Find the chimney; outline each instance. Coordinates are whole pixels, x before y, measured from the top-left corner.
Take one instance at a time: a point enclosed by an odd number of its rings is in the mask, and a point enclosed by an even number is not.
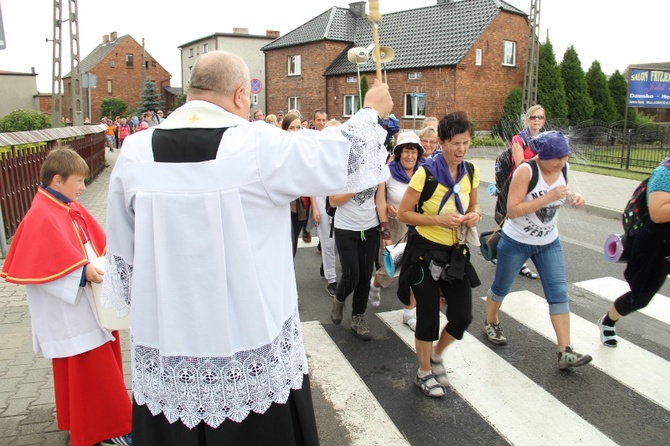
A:
[[[111,32],[110,36],[110,40],[113,41],[117,39],[117,32]]]
[[[236,34],[243,34],[248,35],[249,33],[249,32],[248,28],[240,28],[234,27],[233,29],[233,33]]]
[[[109,35],[103,35],[103,44],[105,44],[109,42]]]
[[[266,30],[266,37],[277,38],[281,37],[280,36],[280,31],[270,30]]]
[[[362,18],[366,17],[366,13],[365,8],[367,2],[363,1],[357,1],[359,2],[350,3],[349,5],[349,9],[354,18]]]
[[[34,74],[35,74],[35,67],[31,67],[31,73]]]

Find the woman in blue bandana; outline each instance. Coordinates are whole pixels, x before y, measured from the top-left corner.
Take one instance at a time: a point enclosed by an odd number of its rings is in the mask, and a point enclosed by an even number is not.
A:
[[[520,266],[530,258],[539,271],[552,325],[556,335],[558,351],[558,368],[563,369],[585,365],[591,361],[591,356],[578,353],[571,347],[570,328],[570,314],[564,258],[558,232],[557,220],[560,207],[567,202],[577,209],[584,206],[584,198],[578,193],[571,193],[567,186],[567,162],[570,150],[567,138],[560,132],[542,132],[530,141],[538,155],[538,159],[519,165],[512,178],[507,205],[507,218],[502,226],[501,237],[497,247],[497,262],[494,280],[487,293],[486,302],[486,321],[484,329],[489,341],[500,346],[508,343],[498,319],[499,309],[513,284]]]
[[[446,371],[442,359],[442,354],[446,347],[455,340],[461,340],[472,319],[472,288],[479,285],[480,281],[470,261],[470,253],[465,241],[467,232],[481,221],[477,192],[479,181],[479,168],[464,160],[471,142],[474,127],[464,112],[455,112],[443,116],[438,125],[438,136],[442,149],[442,156],[427,159],[412,177],[398,209],[398,220],[416,227],[410,236],[403,258],[399,284],[398,297],[406,305],[410,305],[410,288],[415,297],[417,321],[415,335],[415,343],[419,366],[414,382],[428,397],[444,397],[447,382]],[[448,323],[440,334],[440,294],[446,298]],[[422,197],[422,191],[435,181],[438,181],[430,197]]]

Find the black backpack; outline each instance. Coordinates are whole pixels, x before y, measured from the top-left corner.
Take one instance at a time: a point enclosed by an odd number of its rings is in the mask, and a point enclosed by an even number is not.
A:
[[[509,189],[515,163],[512,155],[511,146],[497,156],[495,163],[495,184],[497,191],[497,198],[494,216],[495,222],[500,223],[506,214],[506,206]],[[522,150],[525,150],[527,146],[525,141],[522,137]]]
[[[635,189],[626,205],[622,214],[622,221],[624,241],[624,252],[628,252],[634,238],[640,231],[645,224],[650,221],[650,216],[646,197],[647,187],[651,174],[641,182]],[[670,170],[670,158],[666,158],[658,165],[663,165]]]
[[[626,242],[630,243],[639,232],[645,223],[649,221],[649,211],[646,198],[646,194],[649,177],[646,177],[636,188],[626,205],[622,214],[622,224],[624,231]]]

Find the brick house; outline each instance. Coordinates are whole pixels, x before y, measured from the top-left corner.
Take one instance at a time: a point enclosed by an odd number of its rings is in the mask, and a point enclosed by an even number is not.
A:
[[[101,117],[101,103],[104,98],[117,98],[123,100],[128,106],[129,110],[138,107],[139,102],[143,88],[143,50],[142,45],[129,35],[118,37],[116,32],[104,36],[102,42],[88,55],[80,63],[80,70],[82,74],[89,73],[96,76],[97,83],[96,88],[90,88],[90,106],[88,102],[88,89],[82,89],[82,110],[84,116],[88,116],[90,111],[92,123],[98,121]],[[148,52],[144,51],[144,64],[147,78],[153,81],[166,111],[174,109],[176,100],[173,89],[169,89],[172,75],[160,65]],[[63,77],[63,85],[62,116],[71,120],[73,115],[71,106],[72,84],[71,72]]]
[[[441,116],[449,111],[462,110],[467,112],[476,124],[477,130],[489,130],[498,123],[506,97],[512,88],[522,87],[526,61],[529,21],[526,13],[500,0],[436,0],[436,5],[383,15],[379,28],[381,46],[391,47],[395,53],[394,59],[384,64],[388,84],[395,104],[394,115],[401,120],[402,129],[420,128],[424,116]],[[347,51],[353,47],[368,47],[372,42],[372,29],[365,11],[365,1],[349,3],[349,8],[333,7],[262,48],[266,56],[268,113],[297,107],[305,116],[311,117],[314,110],[325,109],[330,118],[345,119],[358,109],[358,80],[356,64],[349,61]],[[375,63],[371,58],[357,67],[371,85],[375,75]]]

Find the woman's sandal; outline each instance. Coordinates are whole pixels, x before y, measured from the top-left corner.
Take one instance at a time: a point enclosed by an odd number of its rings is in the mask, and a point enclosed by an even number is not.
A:
[[[432,373],[425,376],[426,377],[421,377],[417,374],[415,377],[415,383],[422,391],[426,395],[433,398],[442,398],[445,394],[444,388],[439,384],[435,378],[435,377]]]
[[[606,346],[611,347],[617,347],[618,343],[618,339],[615,326],[608,326],[603,323],[605,316],[602,316],[598,322],[600,330],[600,339],[602,343]]]
[[[538,278],[538,274],[530,270],[527,266],[523,266],[519,272],[519,275],[522,275],[530,279],[536,279]]]

